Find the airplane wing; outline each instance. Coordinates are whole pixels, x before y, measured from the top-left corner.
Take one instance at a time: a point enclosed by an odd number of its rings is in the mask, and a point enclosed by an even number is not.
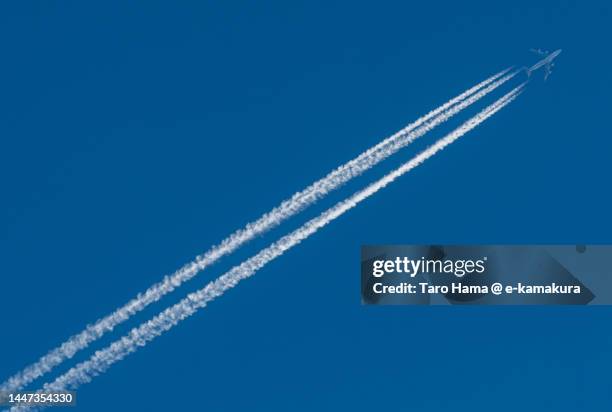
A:
[[[549,54],[549,52],[541,49],[533,49],[533,48],[529,50],[531,51],[539,55],[540,55],[544,56]]]
[[[546,80],[551,73],[552,71],[552,66],[551,64],[547,64],[545,67],[545,71],[544,80]]]

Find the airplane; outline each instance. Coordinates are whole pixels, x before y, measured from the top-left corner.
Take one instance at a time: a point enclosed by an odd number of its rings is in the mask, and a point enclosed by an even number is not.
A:
[[[534,52],[545,57],[529,68],[526,68],[527,72],[527,76],[530,77],[531,73],[537,70],[542,67],[545,67],[545,72],[544,79],[546,80],[552,71],[552,67],[554,66],[553,60],[562,52],[562,49],[559,49],[551,53],[549,52],[538,49],[530,49]]]

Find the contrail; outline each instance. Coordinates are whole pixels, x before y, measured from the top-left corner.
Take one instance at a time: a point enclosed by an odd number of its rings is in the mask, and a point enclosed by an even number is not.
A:
[[[515,76],[519,71],[510,72],[509,68],[489,78],[452,99],[361,154],[357,157],[341,166],[263,215],[257,220],[249,223],[191,262],[152,286],[120,308],[86,328],[10,378],[0,386],[0,391],[14,391],[20,389],[51,370],[132,316],[169,293],[224,256],[232,252],[248,241],[274,227],[312,204],[340,186],[374,166],[488,94]]]
[[[152,319],[131,330],[128,334],[104,349],[96,352],[90,359],[77,365],[53,381],[44,385],[43,391],[52,391],[73,390],[106,370],[113,364],[165,332],[235,286],[242,280],[251,276],[268,263],[281,255],[369,197],[373,195],[401,176],[419,165],[480,124],[514,100],[523,90],[525,83],[515,88],[441,139],[398,168],[312,219],[299,228],[275,242],[255,255],[209,283],[202,289],[190,294],[180,302],[166,309]],[[20,410],[14,407],[13,411]]]

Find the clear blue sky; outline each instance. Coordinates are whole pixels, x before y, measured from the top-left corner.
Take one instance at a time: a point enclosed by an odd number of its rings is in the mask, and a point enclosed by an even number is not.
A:
[[[219,2],[98,2],[4,2],[0,7],[1,64],[0,69],[0,171],[2,186],[0,206],[0,381],[116,307],[296,191],[454,95],[507,66],[534,63],[528,48],[564,49],[547,83],[538,75],[515,103],[440,154],[297,247],[194,317],[80,389],[78,410],[103,411],[128,409],[158,411],[195,407],[201,411],[372,410],[428,411],[606,410],[610,408],[612,349],[609,307],[361,307],[359,292],[359,246],[365,243],[611,243],[612,229],[610,111],[610,1],[423,2]],[[242,249],[164,301],[174,302],[300,223],[411,156],[427,139],[342,190],[307,213]],[[117,330],[120,334],[164,308],[158,304]]]

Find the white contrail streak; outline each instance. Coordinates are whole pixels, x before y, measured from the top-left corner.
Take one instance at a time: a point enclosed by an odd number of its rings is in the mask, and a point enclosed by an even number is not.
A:
[[[509,74],[510,69],[506,69],[462,93],[361,154],[357,157],[334,170],[326,176],[284,201],[278,206],[229,236],[223,241],[164,279],[136,297],[120,308],[86,328],[10,378],[0,386],[0,391],[14,391],[20,389],[51,370],[132,316],[172,291],[223,256],[232,252],[248,241],[274,227],[323,197],[327,194],[385,159],[488,94],[515,76],[520,71],[515,71]]]
[[[96,352],[89,360],[78,364],[52,382],[44,385],[43,391],[73,390],[106,370],[112,365],[171,328],[235,286],[242,280],[251,276],[268,263],[313,234],[323,227],[417,166],[483,122],[512,101],[520,94],[525,84],[525,82],[502,97],[444,137],[398,168],[317,216],[299,228],[275,242],[255,255],[214,280],[198,291],[190,294],[180,302],[166,309],[152,319],[131,330],[128,334],[104,349]]]

